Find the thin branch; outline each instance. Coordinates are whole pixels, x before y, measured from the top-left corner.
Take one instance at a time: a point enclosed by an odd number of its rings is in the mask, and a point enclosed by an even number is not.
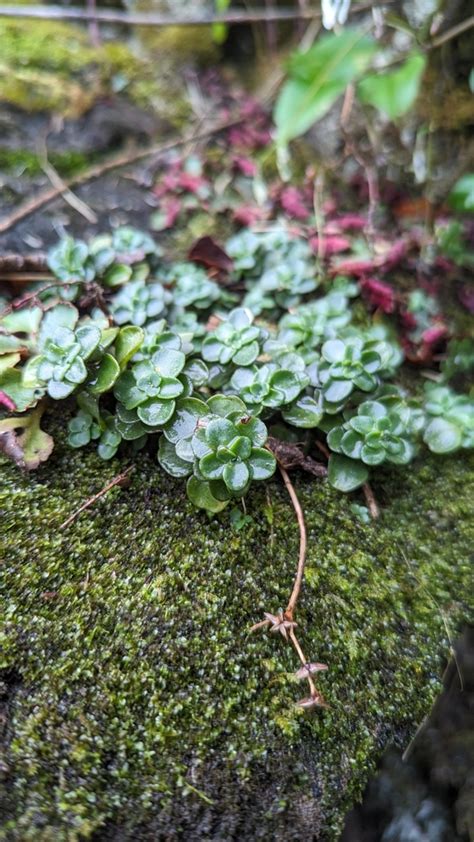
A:
[[[303,666],[307,666],[308,661],[304,654],[298,641],[295,633],[294,628],[290,628],[288,634],[290,640],[297,653],[300,660]],[[314,682],[310,674],[308,674],[307,678],[310,689],[311,696],[317,696],[317,690]]]
[[[300,542],[298,566],[293,588],[287,607],[284,613],[286,618],[292,620],[294,612],[299,596],[303,579],[306,555],[307,540],[305,523],[302,508],[292,483],[286,470],[279,463],[279,469],[286,487],[291,499],[296,515],[298,523],[300,535]]]
[[[207,26],[217,23],[236,25],[260,22],[321,19],[320,9],[298,8],[281,8],[257,9],[250,11],[236,10],[223,14],[203,13],[199,15],[176,16],[172,14],[140,13],[131,13],[115,10],[100,8],[93,10],[74,7],[26,5],[24,6],[0,6],[0,17],[29,18],[48,20],[73,20],[87,22],[92,21],[98,23],[115,23],[125,25],[132,25],[162,27],[171,26]],[[372,8],[372,3],[367,2],[354,7],[352,14]]]
[[[45,142],[40,151],[38,156],[41,168],[48,178],[55,189],[59,190],[61,195],[67,203],[90,223],[95,225],[98,221],[98,217],[90,207],[82,200],[73,193],[48,159],[46,143]]]
[[[380,515],[380,510],[378,504],[371,487],[369,483],[365,483],[362,488],[366,501],[372,519],[376,520]]]
[[[435,38],[427,45],[427,49],[431,50],[436,48],[464,33],[474,26],[474,16],[470,17],[449,29]]]
[[[44,191],[32,199],[23,203],[7,217],[0,221],[0,234],[4,233],[21,221],[62,195],[64,188],[70,189],[99,178],[109,172],[122,167],[136,163],[146,158],[154,156],[160,156],[175,148],[197,140],[204,139],[211,135],[216,134],[242,122],[243,117],[239,117],[215,125],[207,130],[180,138],[173,138],[160,144],[155,144],[146,148],[136,149],[131,152],[123,153],[113,156],[64,182],[62,188],[54,187]]]
[[[48,290],[59,287],[63,287],[87,283],[87,282],[82,279],[71,279],[73,280],[63,282],[57,281],[45,285],[31,292],[27,293],[19,299],[16,299],[0,311],[0,319],[14,311],[15,311],[33,302],[35,302],[38,306],[42,306],[42,303],[39,299],[39,295]]]
[[[112,480],[100,491],[91,497],[83,504],[65,521],[58,528],[63,529],[70,525],[77,517],[80,514],[95,503],[99,499],[109,492],[114,487],[123,483],[124,480],[133,469],[133,464]]]

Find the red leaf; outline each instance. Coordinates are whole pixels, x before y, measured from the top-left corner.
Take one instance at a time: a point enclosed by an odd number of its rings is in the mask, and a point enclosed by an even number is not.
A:
[[[347,213],[333,220],[342,231],[351,230],[363,230],[367,224],[367,219],[364,215],[356,213]]]
[[[240,156],[236,155],[233,159],[233,164],[235,169],[239,170],[244,176],[251,177],[255,176],[257,172],[257,166],[255,162],[248,158],[244,156]]]
[[[223,249],[209,236],[204,236],[197,240],[189,251],[188,258],[192,261],[201,264],[210,269],[217,269],[226,272],[232,271],[233,266],[233,262]]]
[[[375,261],[370,259],[349,258],[337,263],[331,270],[332,275],[344,274],[358,276],[356,277],[361,277],[372,271],[375,267]]]
[[[261,208],[257,206],[244,205],[234,210],[233,217],[235,221],[244,226],[251,226],[265,217],[265,211]]]
[[[360,287],[363,295],[375,309],[379,309],[386,314],[393,313],[395,308],[395,296],[393,288],[389,285],[375,278],[368,278],[360,280]]]
[[[324,255],[328,256],[348,250],[351,245],[350,241],[345,237],[336,235],[332,235],[323,237]],[[309,243],[316,254],[318,251],[319,238],[317,236],[310,238]]]
[[[311,213],[304,203],[304,196],[302,192],[295,187],[290,186],[283,189],[280,196],[280,203],[282,208],[291,218],[304,221],[310,217]]]

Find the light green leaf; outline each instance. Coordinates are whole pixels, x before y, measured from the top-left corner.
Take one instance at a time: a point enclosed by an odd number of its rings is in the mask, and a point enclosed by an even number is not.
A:
[[[321,407],[314,399],[308,396],[302,396],[291,405],[282,410],[282,416],[286,422],[298,428],[309,429],[318,426],[323,414]]]
[[[175,477],[182,478],[187,477],[192,471],[192,464],[180,458],[176,453],[175,446],[162,435],[159,442],[158,459],[159,462],[166,472]]]
[[[209,512],[216,513],[222,511],[228,503],[228,501],[222,501],[218,500],[213,496],[208,483],[197,479],[193,476],[187,481],[187,495],[192,503],[199,508],[205,509]]]
[[[424,435],[424,441],[432,452],[440,454],[454,451],[460,447],[462,442],[462,432],[460,428],[451,421],[446,420],[442,418],[435,418],[429,423]]]
[[[120,329],[115,344],[115,355],[121,369],[123,370],[129,361],[139,349],[144,339],[144,331],[138,326],[129,325]]]
[[[394,120],[404,115],[413,105],[418,95],[422,77],[426,64],[426,57],[420,54],[412,54],[399,69],[385,73],[378,73],[370,75],[360,81],[357,87],[357,93],[360,100],[375,107],[386,115],[389,119]]]
[[[249,471],[246,464],[243,462],[235,462],[225,465],[223,473],[223,479],[228,489],[234,493],[242,492],[245,488],[250,478]]]
[[[368,478],[368,469],[360,462],[339,454],[332,454],[329,459],[328,468],[328,478],[331,485],[339,491],[348,492],[354,490],[364,484]]]
[[[454,186],[449,196],[449,203],[453,208],[462,212],[474,212],[474,173],[467,173],[458,180]]]
[[[277,128],[277,142],[282,145],[305,132],[328,111],[350,82],[358,78],[365,69],[375,49],[373,40],[359,29],[347,28],[340,33],[321,36],[310,50],[294,54],[290,63],[289,78],[283,87],[274,109],[274,118]]]
[[[120,368],[118,363],[114,357],[109,354],[105,354],[102,359],[93,380],[86,386],[92,394],[100,394],[111,389],[120,374]]]

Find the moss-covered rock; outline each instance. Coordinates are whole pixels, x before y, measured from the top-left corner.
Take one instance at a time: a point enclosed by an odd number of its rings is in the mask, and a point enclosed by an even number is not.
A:
[[[309,717],[293,705],[301,691],[290,677],[298,664],[281,638],[248,634],[249,625],[286,602],[295,568],[299,536],[291,504],[278,480],[252,491],[246,504],[253,521],[239,532],[233,531],[228,511],[211,520],[187,503],[181,484],[164,475],[150,456],[139,455],[129,489],[114,489],[63,530],[60,523],[123,468],[124,460],[102,463],[92,451],[67,451],[62,432],[50,462],[34,474],[24,475],[7,462],[2,463],[0,547],[4,607],[1,634],[5,713],[3,839],[15,842],[92,839],[337,839],[345,812],[359,796],[381,752],[389,742],[406,743],[439,690],[443,659],[448,655],[447,629],[454,635],[460,621],[470,615],[468,550],[473,538],[467,515],[472,504],[474,472],[465,457],[430,458],[407,469],[385,473],[375,488],[384,510],[379,522],[365,526],[351,513],[351,502],[321,482],[300,477],[295,481],[309,527],[308,568],[298,619],[305,651],[330,666],[320,685],[331,707]]]
[[[30,112],[54,112],[70,118],[77,118],[89,110],[99,98],[121,92],[137,105],[158,110],[163,118],[180,121],[189,113],[175,77],[177,54],[164,47],[159,73],[157,69],[157,54],[149,55],[141,49],[139,58],[130,45],[119,40],[105,41],[100,46],[92,46],[87,31],[75,25],[53,21],[35,21],[33,27],[31,21],[4,18],[0,22],[0,100]]]

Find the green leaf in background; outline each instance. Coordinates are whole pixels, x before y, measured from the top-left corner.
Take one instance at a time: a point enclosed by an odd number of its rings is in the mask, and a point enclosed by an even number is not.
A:
[[[371,74],[358,83],[357,92],[359,99],[364,103],[369,104],[381,111],[391,120],[395,120],[405,114],[413,105],[418,95],[422,76],[426,65],[426,58],[420,54],[412,54],[400,68],[386,73]]]
[[[366,68],[375,50],[374,40],[362,31],[354,28],[347,28],[340,33],[325,35],[318,39],[315,45],[305,52],[298,52],[291,58],[289,66],[289,78],[283,87],[274,109],[274,118],[277,128],[277,143],[282,145],[305,132],[318,120],[325,115],[350,82],[359,78]]]
[[[228,33],[228,26],[223,23],[214,23],[212,26],[212,37],[214,42],[219,45],[223,44],[226,41]],[[214,5],[217,13],[224,13],[230,7],[230,0],[215,0]]]
[[[474,173],[468,173],[459,179],[454,186],[449,196],[449,204],[456,210],[463,212],[470,211],[474,211]]]

